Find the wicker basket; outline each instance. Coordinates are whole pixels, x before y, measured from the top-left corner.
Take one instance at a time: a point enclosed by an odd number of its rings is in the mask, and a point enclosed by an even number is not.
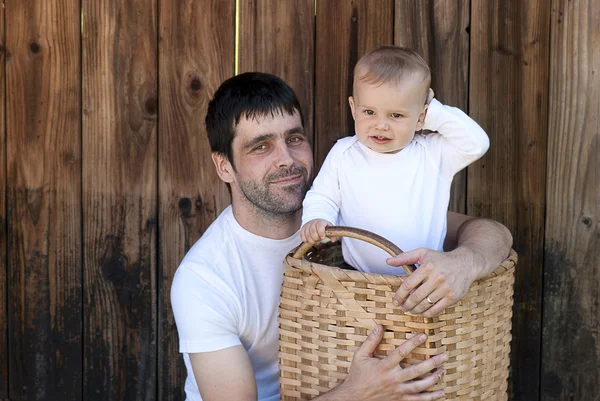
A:
[[[279,347],[280,391],[282,400],[310,399],[327,391],[341,383],[347,375],[354,353],[377,323],[384,326],[384,337],[375,354],[381,358],[414,335],[425,332],[428,336],[426,343],[413,351],[403,363],[412,364],[445,352],[449,358],[443,367],[445,374],[442,381],[430,390],[443,389],[447,400],[506,400],[509,359],[509,350],[513,297],[514,269],[517,259],[514,250],[490,277],[474,282],[464,298],[435,318],[427,318],[406,314],[392,303],[392,298],[402,282],[399,276],[363,273],[338,267],[344,265],[339,242],[315,247],[305,244],[286,257],[284,278],[279,310]],[[387,240],[362,230],[339,227],[328,227],[327,236],[346,236],[368,241],[394,255],[402,252]]]

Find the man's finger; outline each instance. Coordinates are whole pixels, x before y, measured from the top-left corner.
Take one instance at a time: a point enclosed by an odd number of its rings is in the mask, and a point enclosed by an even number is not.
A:
[[[398,386],[400,391],[404,394],[413,394],[420,393],[433,386],[439,382],[442,378],[444,373],[443,369],[439,369],[422,379],[410,381],[402,383]]]
[[[417,364],[407,367],[402,370],[400,374],[403,381],[413,380],[433,370],[438,368],[444,364],[448,360],[448,356],[445,354],[441,354],[427,359]]]
[[[422,270],[418,269],[410,275],[404,279],[393,299],[394,305],[399,306],[403,304],[412,291],[416,288],[426,279],[426,273]]]
[[[394,257],[386,259],[386,263],[392,266],[397,266],[395,267],[401,266],[407,264],[411,264],[420,263],[424,254],[425,250],[424,248],[420,248],[411,251],[402,253]]]
[[[445,292],[442,288],[437,288],[411,310],[411,313],[416,314],[421,314],[433,307],[441,300],[445,297]],[[422,285],[419,289],[423,287]]]
[[[373,330],[368,336],[364,343],[356,350],[354,355],[354,359],[363,359],[372,358],[374,352],[376,348],[379,344],[382,338],[383,330],[381,325],[377,325]]]
[[[414,308],[426,299],[427,296],[436,290],[436,283],[428,277],[417,287],[410,293],[405,302],[400,304],[403,310],[408,312],[419,313],[412,310]],[[424,265],[422,272],[425,272]],[[440,299],[443,296],[439,296]]]
[[[400,362],[404,359],[416,348],[424,343],[427,337],[425,334],[420,334],[414,336],[406,341],[395,349],[382,360],[387,366],[392,367],[398,366]]]
[[[432,307],[425,311],[422,315],[425,317],[429,318],[437,316],[441,314],[447,307],[451,306],[453,302],[450,298],[446,297],[444,297],[433,305]]]
[[[403,395],[402,400],[407,401],[432,401],[441,399],[445,397],[444,392],[440,390],[433,392],[428,392],[417,394],[409,394]],[[404,394],[401,390],[400,393]]]

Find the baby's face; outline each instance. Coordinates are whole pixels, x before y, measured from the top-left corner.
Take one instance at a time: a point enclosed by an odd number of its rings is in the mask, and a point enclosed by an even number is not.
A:
[[[372,84],[357,80],[354,85],[354,96],[350,97],[349,101],[355,123],[355,129],[358,139],[361,143],[375,151],[383,153],[395,153],[407,146],[414,137],[415,131],[422,129],[426,109],[425,98],[428,88],[420,79],[411,77],[403,80],[400,85],[391,83],[377,84]]]

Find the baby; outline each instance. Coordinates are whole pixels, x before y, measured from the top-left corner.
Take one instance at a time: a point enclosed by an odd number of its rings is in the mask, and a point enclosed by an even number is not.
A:
[[[335,224],[366,229],[387,238],[405,251],[423,247],[441,251],[446,233],[451,182],[456,173],[482,156],[489,148],[489,139],[480,126],[459,109],[443,105],[435,99],[430,88],[431,76],[429,68],[419,55],[406,48],[384,46],[369,52],[359,60],[354,71],[353,95],[348,97],[357,135],[338,140],[330,152],[303,203],[301,238],[304,242],[316,243],[324,238],[326,226]],[[392,267],[386,264],[387,254],[369,243],[343,237],[342,246],[345,261],[358,270],[371,273],[404,274],[402,267]],[[421,130],[435,131],[427,135],[421,134]]]

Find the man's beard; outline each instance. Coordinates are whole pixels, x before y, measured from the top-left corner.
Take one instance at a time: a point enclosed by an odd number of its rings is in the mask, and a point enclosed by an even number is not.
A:
[[[302,202],[311,184],[309,179],[307,170],[302,167],[290,167],[292,168],[268,175],[261,181],[247,181],[239,183],[240,189],[248,201],[256,207],[261,214],[270,217],[279,217],[292,215],[302,209]],[[273,188],[270,183],[288,177],[294,176],[301,173],[303,179],[298,183],[294,185],[284,186],[277,188]]]

